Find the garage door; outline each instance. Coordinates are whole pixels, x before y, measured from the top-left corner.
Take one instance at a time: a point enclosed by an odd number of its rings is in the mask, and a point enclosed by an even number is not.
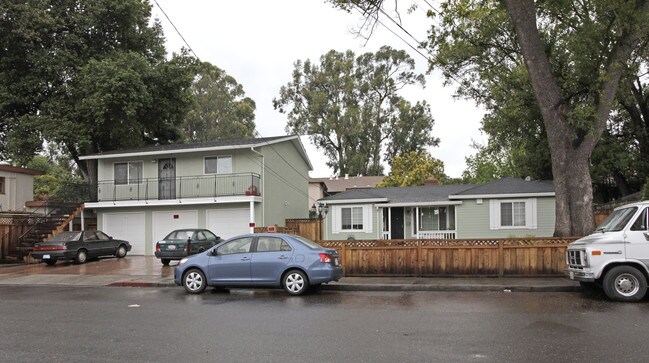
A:
[[[239,208],[235,209],[229,209],[207,210],[207,228],[222,238],[225,239],[242,234],[250,233],[249,220],[250,218],[249,209],[245,208]]]
[[[133,213],[109,213],[103,214],[102,221],[103,231],[114,238],[126,240],[130,242],[132,246],[131,255],[145,255],[145,214],[142,212],[135,212]]]
[[[153,212],[153,246],[158,241],[162,239],[172,231],[177,229],[194,228],[198,228],[198,212],[194,210],[190,211],[162,212]]]

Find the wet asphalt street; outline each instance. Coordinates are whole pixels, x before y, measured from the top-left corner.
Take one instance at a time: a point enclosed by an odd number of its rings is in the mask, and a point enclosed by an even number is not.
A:
[[[580,293],[426,292],[344,292],[324,291],[294,298],[279,290],[234,290],[227,292],[209,290],[198,296],[185,294],[182,288],[50,287],[20,287],[2,286],[0,290],[0,362],[149,362],[158,361],[219,362],[572,362],[619,362],[646,361],[649,348],[646,343],[649,332],[649,302],[634,304],[613,303],[602,298],[584,296]]]

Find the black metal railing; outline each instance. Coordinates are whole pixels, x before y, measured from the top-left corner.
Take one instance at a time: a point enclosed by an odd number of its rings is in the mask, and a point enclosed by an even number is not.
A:
[[[125,183],[117,183],[113,180],[107,181],[98,181],[97,186],[96,201],[101,201],[152,200],[234,196],[260,196],[261,194],[259,174],[251,173],[240,173],[236,174],[191,176],[180,176],[173,178],[145,178],[135,181],[129,181]]]

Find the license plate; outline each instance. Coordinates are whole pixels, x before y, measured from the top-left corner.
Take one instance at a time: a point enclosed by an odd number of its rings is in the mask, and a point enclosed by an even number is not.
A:
[[[175,250],[176,248],[176,246],[174,245],[168,245],[167,248],[169,250]]]
[[[575,272],[571,271],[569,273],[569,278],[572,280],[574,280],[574,273]]]
[[[334,265],[336,266],[340,265],[339,259],[340,258],[336,257],[334,259]]]
[[[50,259],[50,255],[48,254],[44,254],[42,259]]]

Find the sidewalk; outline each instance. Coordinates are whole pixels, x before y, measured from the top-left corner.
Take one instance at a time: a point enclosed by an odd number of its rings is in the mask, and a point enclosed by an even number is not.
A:
[[[164,266],[154,257],[130,256],[124,259],[108,258],[89,262],[83,265],[60,262],[53,266],[48,266],[42,263],[29,265],[0,265],[0,285],[26,286],[33,285],[78,286],[117,286],[140,287],[168,287],[175,286],[173,282],[173,266]],[[349,291],[495,291],[518,292],[563,292],[582,291],[578,283],[561,277],[536,278],[441,278],[395,277],[344,277],[339,281],[323,285],[322,290]]]

